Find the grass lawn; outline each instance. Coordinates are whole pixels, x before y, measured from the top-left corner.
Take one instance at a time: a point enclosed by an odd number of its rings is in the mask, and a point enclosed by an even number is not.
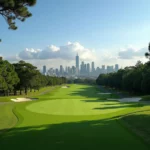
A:
[[[145,113],[149,109],[150,111],[150,106],[148,106],[136,103],[122,103],[114,101],[107,101],[106,98],[117,98],[117,95],[105,95],[97,94],[101,91],[97,87],[85,85],[77,85],[73,84],[75,85],[70,85],[70,87],[65,89],[60,87],[56,87],[56,89],[50,92],[35,97],[39,97],[39,101],[8,104],[0,105],[0,125],[1,129],[9,128],[8,124],[10,124],[6,120],[10,120],[10,121],[13,126],[16,122],[16,115],[18,119],[17,124],[12,128],[5,132],[0,134],[0,146],[1,150],[8,150],[12,149],[19,150],[39,150],[44,149],[61,150],[90,150],[103,149],[108,150],[113,149],[120,150],[134,150],[132,149],[141,150],[146,150],[150,149],[150,142],[145,143],[143,139],[146,137],[141,136],[139,137],[135,131],[131,130],[131,126],[127,126],[126,124],[132,124],[134,129],[134,124],[129,117],[131,115],[133,116],[141,112]],[[146,128],[150,129],[147,124]],[[138,116],[136,120],[138,123]],[[146,127],[142,126],[144,128]]]

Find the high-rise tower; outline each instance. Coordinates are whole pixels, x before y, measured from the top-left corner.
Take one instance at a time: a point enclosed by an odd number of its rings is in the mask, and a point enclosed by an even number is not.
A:
[[[77,53],[76,60],[76,75],[79,75],[79,57]]]
[[[96,71],[95,70],[94,62],[93,61],[91,65],[92,67],[92,72]]]
[[[43,69],[43,75],[46,75],[46,66],[44,64]]]

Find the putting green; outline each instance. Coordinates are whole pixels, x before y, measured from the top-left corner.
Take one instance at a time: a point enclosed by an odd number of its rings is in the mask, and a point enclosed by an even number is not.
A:
[[[94,115],[105,114],[119,111],[125,109],[128,104],[121,104],[121,106],[119,102],[99,101],[93,100],[89,100],[69,99],[58,99],[54,100],[42,101],[40,102],[31,104],[26,107],[26,109],[32,112],[40,113],[44,114],[59,115]]]

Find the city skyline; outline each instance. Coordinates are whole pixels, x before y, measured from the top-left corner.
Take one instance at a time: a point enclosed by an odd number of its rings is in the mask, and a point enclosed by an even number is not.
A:
[[[75,57],[75,61],[73,66],[66,66],[60,65],[59,69],[57,68],[49,68],[48,71],[45,65],[43,67],[43,71],[42,71],[44,75],[57,76],[74,77],[98,77],[100,73],[101,74],[104,74],[113,72],[117,72],[119,69],[119,65],[117,64],[110,66],[101,65],[101,67],[99,66],[95,67],[95,65],[94,61],[91,62],[91,66],[90,63],[87,63],[83,61],[82,60],[80,64],[80,58],[77,52],[77,55]]]
[[[91,61],[95,57],[94,64],[102,64],[109,65],[118,63],[123,67],[131,65],[135,65],[139,59],[143,62],[147,61],[144,57],[144,53],[148,50],[147,48],[149,41],[150,19],[149,15],[150,13],[150,9],[148,8],[150,1],[130,0],[123,1],[117,0],[108,2],[104,0],[98,0],[90,1],[82,0],[70,1],[66,0],[62,1],[54,1],[52,5],[50,0],[45,0],[45,3],[39,1],[36,6],[32,8],[33,15],[31,19],[27,19],[24,23],[17,22],[18,28],[15,32],[8,29],[4,20],[2,21],[0,30],[2,41],[0,45],[0,56],[12,62],[20,60],[24,60],[35,65],[40,68],[44,65],[58,67],[58,62],[64,65],[69,64],[74,64],[70,60],[78,53],[82,59]],[[37,24],[37,19],[39,16],[39,11],[41,12],[40,17],[42,23]]]

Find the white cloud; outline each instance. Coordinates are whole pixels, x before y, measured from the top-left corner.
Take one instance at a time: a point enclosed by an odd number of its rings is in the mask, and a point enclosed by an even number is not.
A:
[[[39,54],[41,51],[42,50],[38,49],[37,50],[32,48],[30,49],[26,48],[25,50],[21,51],[18,55],[20,59],[28,60],[31,59],[37,59]]]
[[[12,56],[8,56],[4,57],[4,59],[12,62],[16,62],[20,60],[21,59],[17,56],[19,55],[16,55]]]
[[[6,59],[12,62],[22,60],[24,60],[35,65],[40,68],[44,65],[46,65],[48,69],[49,68],[53,67],[58,69],[60,65],[66,66],[70,66],[75,65],[75,57],[78,52],[80,59],[80,64],[82,60],[86,63],[92,63],[90,62],[94,60],[96,68],[97,66],[101,67],[101,65],[112,65],[119,64],[120,67],[130,66],[135,65],[138,60],[141,60],[144,64],[144,62],[148,61],[145,57],[144,55],[147,50],[148,52],[147,48],[137,48],[131,45],[127,47],[115,51],[115,50],[112,51],[108,49],[104,49],[96,50],[86,48],[78,42],[68,42],[66,45],[57,47],[58,46],[52,45],[48,46],[44,49],[43,50],[30,48],[32,49],[27,48],[19,53],[19,54],[14,56],[4,57]]]
[[[144,57],[145,52],[147,52],[147,48],[143,47],[145,48],[141,48],[139,49],[132,46],[122,49],[121,50],[118,54],[120,60],[121,59],[134,59],[136,57]]]
[[[73,42],[75,43],[68,42],[66,45],[58,47],[54,45],[48,46],[45,49],[41,50],[30,49],[26,48],[25,50],[20,52],[19,55],[20,58],[25,60],[36,59],[62,59],[67,60],[67,59],[71,60],[75,58],[76,54],[78,53],[81,59],[84,60],[95,60],[96,58],[96,56],[93,50],[88,49],[83,46],[79,43],[77,42]]]

